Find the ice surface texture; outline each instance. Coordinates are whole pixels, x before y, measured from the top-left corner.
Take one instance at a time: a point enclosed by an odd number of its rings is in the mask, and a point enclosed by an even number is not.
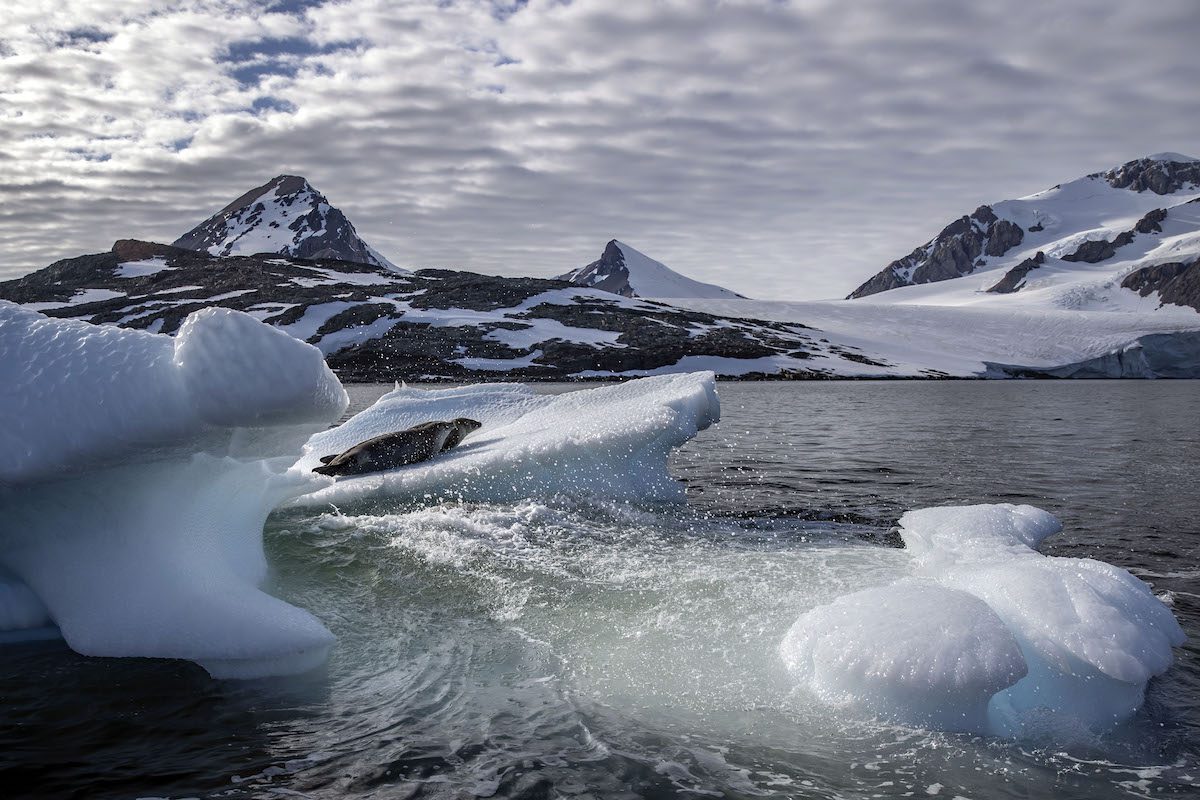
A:
[[[320,486],[326,479],[288,469],[307,437],[343,414],[348,398],[317,350],[238,312],[213,307],[191,315],[175,338],[45,317],[0,303],[0,402],[6,423],[0,434],[6,458],[0,468],[0,626],[11,631],[55,623],[71,648],[86,655],[182,658],[198,662],[214,675],[247,677],[303,670],[323,659],[333,637],[314,617],[258,590],[267,570],[262,548],[262,522],[280,501]]]
[[[1047,557],[1032,549],[1062,527],[1052,515],[1030,506],[1000,504],[924,509],[901,516],[901,534],[912,559],[912,577],[892,585],[860,591],[803,614],[781,643],[781,655],[792,674],[821,700],[913,724],[1015,736],[1052,727],[1101,731],[1131,716],[1141,706],[1147,681],[1172,664],[1172,647],[1182,645],[1185,636],[1168,608],[1139,580],[1121,568],[1089,559]]]
[[[428,462],[380,474],[344,478],[295,502],[307,505],[345,504],[385,497],[422,502],[438,496],[494,502],[560,493],[601,495],[610,498],[646,501],[677,501],[683,498],[683,487],[669,476],[666,462],[671,451],[720,418],[714,374],[702,372],[654,377],[558,395],[537,395],[527,385],[493,384],[434,390],[398,388],[341,426],[313,437],[296,467],[306,471],[317,465],[321,456],[342,451],[363,440],[432,419],[473,418],[483,426],[454,449]]]

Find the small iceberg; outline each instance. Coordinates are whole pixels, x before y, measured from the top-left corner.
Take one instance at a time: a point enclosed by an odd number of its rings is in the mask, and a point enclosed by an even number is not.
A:
[[[347,505],[381,498],[422,503],[441,497],[480,502],[501,502],[564,493],[645,502],[676,502],[684,500],[683,486],[668,475],[667,464],[669,453],[720,419],[720,408],[713,372],[701,372],[650,377],[555,395],[538,395],[529,385],[491,384],[440,389],[397,388],[342,425],[312,437],[296,467],[303,472],[318,466],[321,455],[339,452],[382,433],[407,428],[425,420],[470,417],[483,425],[459,446],[433,460],[388,472],[345,478],[293,502],[305,506]]]
[[[1017,737],[1052,726],[1059,729],[1102,731],[1132,716],[1142,704],[1147,681],[1166,671],[1185,636],[1168,607],[1152,594],[1148,586],[1123,569],[1091,559],[1048,557],[1033,549],[1062,526],[1051,514],[1028,505],[999,504],[925,509],[906,513],[900,520],[901,536],[911,557],[910,576],[894,584],[856,592],[804,613],[784,638],[779,652],[797,682],[820,700],[907,724]]]

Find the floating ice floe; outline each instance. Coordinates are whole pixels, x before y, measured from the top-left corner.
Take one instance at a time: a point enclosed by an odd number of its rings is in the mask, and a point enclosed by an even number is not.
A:
[[[1052,515],[1035,507],[1003,504],[925,509],[904,514],[900,532],[912,559],[911,577],[895,584],[856,592],[803,614],[781,643],[781,655],[792,674],[820,700],[911,724],[1012,736],[1047,727],[1100,731],[1130,717],[1142,704],[1147,680],[1166,671],[1172,662],[1172,648],[1184,643],[1184,635],[1168,607],[1142,582],[1119,567],[1089,559],[1048,557],[1032,549],[1062,527]]]
[[[261,543],[264,520],[275,507],[298,496],[306,503],[443,494],[499,499],[568,490],[620,497],[669,499],[683,496],[665,469],[668,452],[717,419],[719,411],[713,374],[677,375],[555,396],[539,396],[524,386],[492,385],[427,391],[399,389],[337,429],[322,432],[345,411],[349,398],[316,349],[239,312],[213,307],[190,315],[175,337],[54,319],[0,301],[0,449],[0,640],[42,637],[56,628],[71,647],[84,655],[191,659],[217,677],[251,677],[301,672],[322,662],[334,638],[315,617],[259,590],[268,570]],[[456,416],[472,416],[486,426],[463,445],[431,462],[383,474],[335,482],[310,471],[320,455],[339,451],[377,434]]]
[[[86,655],[193,659],[215,676],[249,677],[300,671],[322,661],[334,638],[314,617],[257,589],[266,572],[261,533],[265,518],[278,503],[319,486],[325,479],[288,469],[306,438],[341,415],[349,400],[317,350],[238,312],[212,307],[189,316],[176,338],[49,318],[0,302],[0,402],[5,418],[0,444],[6,456],[0,468],[0,627],[8,639],[54,624],[71,648]]]
[[[432,419],[473,418],[484,425],[460,445],[432,461],[388,472],[347,478],[293,501],[305,505],[341,505],[382,498],[421,502],[438,497],[494,502],[560,493],[583,494],[643,501],[677,501],[683,498],[683,488],[667,472],[668,453],[719,419],[720,408],[713,373],[704,372],[653,377],[557,395],[537,395],[528,385],[490,384],[442,389],[398,388],[341,426],[312,437],[296,467],[307,472],[317,465],[321,456],[338,453],[363,440]]]

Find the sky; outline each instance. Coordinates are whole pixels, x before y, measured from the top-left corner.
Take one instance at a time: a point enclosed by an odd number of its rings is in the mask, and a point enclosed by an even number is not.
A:
[[[0,279],[12,278],[61,258],[107,250],[118,237],[170,242],[245,191],[281,173],[303,175],[348,215],[364,239],[399,266],[448,267],[505,275],[556,275],[596,259],[614,237],[683,273],[763,300],[839,297],[982,203],[1017,197],[1157,151],[1200,155],[1200,5],[1194,0],[1059,0],[1053,3],[941,0],[328,0],[180,0],[22,0],[0,9]]]

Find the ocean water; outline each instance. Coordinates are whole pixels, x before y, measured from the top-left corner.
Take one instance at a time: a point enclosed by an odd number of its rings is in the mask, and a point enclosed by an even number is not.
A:
[[[274,592],[320,616],[339,638],[328,665],[314,674],[285,680],[218,682],[184,662],[82,658],[55,641],[0,647],[0,797],[529,797],[867,797],[1070,798],[1200,796],[1200,411],[1197,382],[721,383],[723,420],[675,455],[672,472],[688,485],[687,507],[639,508],[574,497],[541,498],[516,504],[398,507],[361,516],[352,509],[276,513],[265,531]],[[1027,502],[1058,514],[1067,528],[1043,546],[1044,553],[1098,558],[1128,568],[1169,599],[1190,638],[1168,674],[1150,684],[1146,705],[1133,721],[1102,737],[1051,729],[1042,739],[1011,741],[901,727],[832,712],[794,690],[778,661],[777,644],[799,613],[848,591],[892,581],[905,560],[893,524],[907,508],[974,502]],[[352,402],[362,408],[390,386],[353,386]]]

